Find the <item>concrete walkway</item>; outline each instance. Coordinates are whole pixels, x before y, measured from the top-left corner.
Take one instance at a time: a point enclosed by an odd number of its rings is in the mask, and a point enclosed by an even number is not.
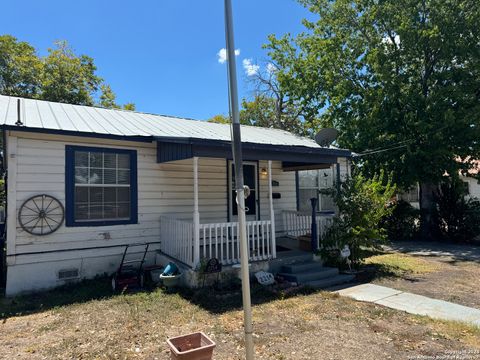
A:
[[[471,324],[480,327],[480,310],[440,300],[434,299],[373,284],[362,284],[335,291],[340,295],[349,297],[361,301],[370,302],[413,314],[428,316],[435,319],[459,321]]]

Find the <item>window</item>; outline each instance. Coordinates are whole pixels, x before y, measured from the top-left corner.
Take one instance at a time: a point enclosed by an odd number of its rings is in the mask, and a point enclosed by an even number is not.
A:
[[[311,211],[311,205],[310,198],[317,198],[317,211],[335,211],[334,203],[331,197],[327,195],[319,193],[319,190],[332,187],[334,183],[334,167],[326,169],[298,171],[298,203],[299,211]]]
[[[95,148],[75,146],[66,146],[66,226],[93,226],[137,223],[136,151],[104,148]]]

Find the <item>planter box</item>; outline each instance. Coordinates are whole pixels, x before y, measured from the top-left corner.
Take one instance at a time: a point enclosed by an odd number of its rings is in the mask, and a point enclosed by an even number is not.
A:
[[[167,343],[171,350],[171,359],[180,360],[212,360],[213,350],[215,348],[216,344],[202,332],[194,333],[173,338],[167,339]]]

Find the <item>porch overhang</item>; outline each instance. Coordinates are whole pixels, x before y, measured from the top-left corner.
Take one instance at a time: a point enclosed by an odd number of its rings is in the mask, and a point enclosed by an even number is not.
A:
[[[351,152],[347,150],[326,148],[317,148],[304,146],[282,145],[251,143],[243,142],[242,149],[244,160],[267,160],[282,161],[282,166],[285,171],[291,171],[307,169],[315,169],[328,167],[331,164],[337,163],[338,157],[351,157]],[[157,163],[162,163],[196,157],[232,158],[231,142],[219,140],[212,140],[192,138],[175,138],[157,137]]]

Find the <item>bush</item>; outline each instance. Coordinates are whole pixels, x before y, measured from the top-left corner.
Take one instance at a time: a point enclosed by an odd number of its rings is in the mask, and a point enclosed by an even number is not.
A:
[[[465,183],[459,179],[454,177],[449,177],[439,186],[439,190],[435,195],[436,209],[435,218],[438,223],[439,233],[440,237],[444,240],[459,242],[467,242],[473,240],[476,236],[480,235],[480,199],[467,197],[467,193]]]
[[[392,212],[382,219],[382,225],[386,230],[388,239],[393,241],[404,240],[412,240],[417,234],[419,229],[420,211],[405,201],[401,200],[393,202],[388,206],[392,208]]]
[[[346,244],[349,248],[351,253],[350,259],[354,266],[358,266],[366,254],[361,251],[361,247],[369,247],[378,248],[380,244],[385,243],[387,238],[385,229],[381,225],[381,220],[394,210],[388,205],[397,188],[391,182],[391,178],[386,179],[382,173],[369,179],[360,174],[354,176],[341,184],[339,188],[335,187],[321,192],[332,196],[337,207],[339,215],[328,228],[322,240],[324,246],[321,252],[322,257],[332,261],[335,256],[335,249],[342,249]]]

